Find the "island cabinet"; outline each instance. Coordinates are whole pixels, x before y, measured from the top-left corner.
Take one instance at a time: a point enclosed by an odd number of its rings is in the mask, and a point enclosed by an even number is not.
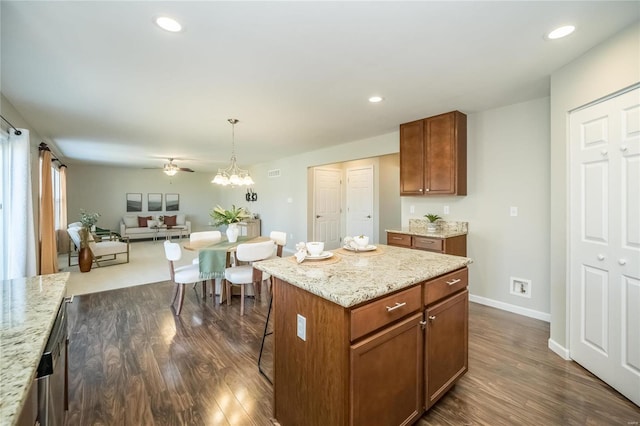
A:
[[[346,308],[278,278],[274,286],[274,417],[280,425],[348,425],[387,426],[412,424],[465,373],[467,360],[466,307],[466,267],[452,273],[408,287],[376,299]]]
[[[400,195],[466,195],[467,191],[466,178],[466,170],[467,166],[466,153],[467,126],[466,115],[458,111],[446,113],[400,125]]]
[[[428,281],[425,285],[425,294],[424,298],[426,323],[425,344],[425,389],[426,393],[425,406],[427,410],[450,389],[468,370],[468,290],[466,290],[468,283],[468,270],[464,268],[433,280]]]

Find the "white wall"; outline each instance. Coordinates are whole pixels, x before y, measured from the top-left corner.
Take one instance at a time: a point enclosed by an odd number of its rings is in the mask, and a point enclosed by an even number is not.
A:
[[[69,165],[68,170],[68,217],[70,223],[79,220],[80,209],[101,214],[97,226],[118,231],[121,217],[126,214],[144,216],[147,211],[147,193],[163,193],[163,210],[165,205],[165,193],[177,193],[180,197],[179,213],[185,213],[192,224],[192,231],[212,229],[208,225],[211,219],[209,213],[217,203],[221,203],[220,193],[223,189],[210,183],[213,174],[201,173],[179,173],[172,177],[165,175],[161,169],[142,169],[93,166],[77,166]],[[143,193],[143,213],[126,213],[126,193]],[[167,214],[165,210],[162,212],[151,212],[150,215]]]
[[[344,144],[285,158],[272,162],[259,164],[249,169],[256,183],[253,188],[258,194],[258,202],[248,203],[244,200],[244,190],[227,188],[221,192],[224,204],[249,205],[252,211],[259,213],[262,220],[262,235],[268,235],[270,231],[277,230],[285,231],[290,235],[287,246],[291,248],[299,241],[307,239],[308,195],[307,174],[310,167],[397,153],[399,149],[399,132],[395,132],[367,139]],[[267,171],[280,168],[281,174],[279,178],[267,178]],[[380,208],[394,208],[394,206],[382,206]]]
[[[551,322],[550,346],[555,347],[558,352],[567,351],[569,343],[568,323],[568,278],[567,274],[568,244],[567,192],[568,184],[568,115],[569,111],[630,86],[640,81],[640,24],[635,24],[618,34],[552,74],[551,79],[551,114],[550,139],[551,155],[550,184],[551,199],[550,212],[551,238],[550,242]]]
[[[468,115],[468,196],[401,197],[403,226],[408,226],[408,218],[417,218],[429,213],[435,213],[447,220],[469,221],[469,233],[467,239],[467,256],[475,261],[470,267],[469,289],[472,296],[490,299],[483,302],[525,313],[548,321],[549,308],[549,135],[549,97]],[[510,294],[509,287],[510,276],[532,280],[532,297],[528,299]],[[510,217],[510,206],[518,207],[519,216]],[[444,205],[450,206],[450,215],[444,215]],[[415,214],[409,214],[411,206],[415,206]]]

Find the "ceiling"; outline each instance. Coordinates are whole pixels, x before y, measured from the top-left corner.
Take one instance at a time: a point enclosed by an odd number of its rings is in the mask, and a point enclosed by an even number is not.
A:
[[[67,164],[99,164],[132,167],[160,167],[172,156],[179,166],[206,172],[228,165],[231,152],[231,126],[226,119],[239,118],[235,131],[236,153],[241,167],[395,131],[401,123],[456,109],[467,114],[549,95],[549,74],[640,19],[640,3],[635,1],[451,2],[301,2],[7,1],[1,1],[1,90],[3,95]],[[155,16],[169,15],[182,23],[184,31],[170,34],[154,24]],[[578,30],[567,38],[554,41],[544,39],[545,32],[571,22]],[[385,99],[374,105],[366,100],[374,94]]]

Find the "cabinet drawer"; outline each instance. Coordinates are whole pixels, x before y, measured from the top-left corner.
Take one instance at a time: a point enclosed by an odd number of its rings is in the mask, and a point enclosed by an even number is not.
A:
[[[417,285],[408,289],[383,298],[358,308],[351,310],[351,342],[365,335],[397,320],[422,308],[421,301],[421,286]]]
[[[451,295],[467,287],[468,285],[468,268],[466,268],[455,271],[431,281],[427,281],[425,285],[426,287],[424,302],[425,306]]]
[[[438,251],[440,252],[443,251],[443,240],[438,238],[433,238],[413,236],[413,247],[416,248],[425,250]]]
[[[387,237],[387,241],[388,245],[400,246],[405,247],[411,247],[411,236],[409,235],[389,232]]]

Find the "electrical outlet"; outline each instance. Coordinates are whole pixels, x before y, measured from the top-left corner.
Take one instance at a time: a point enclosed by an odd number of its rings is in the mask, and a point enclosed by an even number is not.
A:
[[[303,315],[297,314],[297,335],[301,340],[306,341],[306,319]]]
[[[410,213],[413,214],[415,213],[415,207],[414,205],[410,205]]]
[[[287,199],[287,203],[293,203],[293,198],[289,197]]]
[[[443,214],[447,215],[450,214],[450,209],[448,205],[445,205],[443,209]]]
[[[514,206],[511,206],[510,209],[510,216],[515,217],[519,216],[518,215],[518,207]]]
[[[522,297],[531,298],[531,290],[532,284],[531,280],[520,278],[514,277],[510,277],[510,293]]]

